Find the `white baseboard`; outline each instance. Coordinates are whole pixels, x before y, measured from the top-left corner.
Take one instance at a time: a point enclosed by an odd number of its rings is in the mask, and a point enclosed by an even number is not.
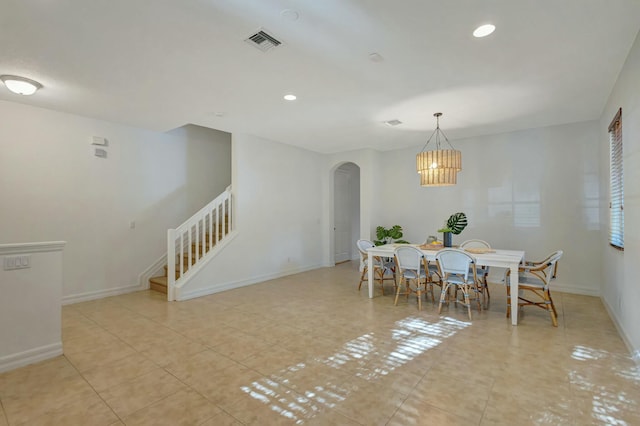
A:
[[[556,283],[553,281],[550,288],[552,295],[556,292],[584,295],[598,297],[600,297],[600,291],[596,289],[587,289],[583,287]],[[500,277],[489,275],[488,282],[499,285],[504,285],[504,281]]]
[[[271,274],[264,275],[243,280],[231,282],[194,290],[178,289],[176,300],[181,301],[187,300],[212,294],[255,284],[266,281],[320,268],[323,265],[317,264],[288,270]]]
[[[144,290],[145,288],[138,284],[134,285],[120,287],[89,292],[64,296],[62,299],[62,304],[65,305],[83,302],[127,293]]]
[[[63,354],[62,342],[47,345],[10,355],[0,358],[0,373],[38,362],[58,356]]]
[[[618,320],[618,319],[613,310],[604,297],[600,297],[601,300],[609,316],[612,320],[618,332],[629,351],[632,358],[637,365],[640,365],[640,349],[634,348],[632,343],[624,329]]]
[[[151,277],[158,276],[158,274],[164,275],[163,269],[167,262],[167,257],[166,253],[165,253],[144,271],[138,276],[138,282],[141,289],[148,289],[150,285],[149,280]]]
[[[575,294],[592,296],[599,297],[600,295],[600,289],[588,289],[583,287],[571,285],[563,284],[556,283],[552,281],[550,288],[551,292],[559,292]]]
[[[559,281],[553,280],[550,287],[552,294],[555,292],[559,292],[591,296],[600,297],[600,289],[595,289],[585,288],[581,286],[563,283],[561,277]],[[505,269],[492,267],[487,280],[492,283],[504,285],[504,273]]]

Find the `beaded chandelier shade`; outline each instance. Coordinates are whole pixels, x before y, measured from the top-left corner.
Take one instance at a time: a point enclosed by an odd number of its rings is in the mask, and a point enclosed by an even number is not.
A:
[[[438,112],[434,114],[437,121],[437,126],[420,153],[416,155],[417,171],[420,176],[420,182],[421,186],[440,186],[455,185],[457,182],[457,174],[462,168],[461,152],[453,148],[443,132],[439,128],[439,117],[443,114]],[[435,139],[435,150],[425,151],[432,139]],[[451,149],[441,149],[441,139],[447,142]]]

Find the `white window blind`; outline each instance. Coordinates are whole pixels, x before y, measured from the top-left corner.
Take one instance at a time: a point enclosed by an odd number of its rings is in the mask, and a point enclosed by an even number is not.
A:
[[[623,151],[622,136],[621,109],[619,109],[609,127],[610,145],[610,236],[609,240],[611,245],[620,249],[624,249],[624,190],[623,167]]]

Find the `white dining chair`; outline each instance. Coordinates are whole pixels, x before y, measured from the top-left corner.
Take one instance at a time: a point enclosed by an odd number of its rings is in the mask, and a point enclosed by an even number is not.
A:
[[[396,247],[394,254],[397,267],[397,273],[400,277],[396,291],[396,295],[394,305],[397,305],[400,294],[405,294],[408,298],[411,293],[416,293],[417,297],[419,310],[421,310],[422,304],[422,294],[427,292],[429,287],[431,290],[432,299],[434,299],[432,282],[429,277],[429,267],[424,253],[416,247],[407,245]],[[405,292],[401,293],[404,286]]]
[[[442,281],[442,288],[438,310],[440,314],[444,302],[448,303],[449,288],[453,285],[456,289],[456,295],[458,289],[462,291],[464,299],[461,303],[455,296],[454,298],[455,304],[460,303],[467,308],[470,321],[472,319],[471,308],[470,291],[476,292],[476,299],[478,306],[478,310],[481,311],[481,306],[479,294],[479,284],[476,269],[475,258],[468,253],[460,249],[443,249],[436,253],[436,261],[439,268]]]
[[[373,265],[374,269],[373,273],[374,279],[378,279],[381,286],[382,293],[384,296],[384,281],[393,280],[394,290],[396,286],[395,269],[395,264],[393,261],[389,261],[377,256],[373,256]],[[361,267],[362,271],[358,288],[360,290],[363,282],[368,280],[368,254],[367,249],[375,246],[373,242],[363,239],[359,239],[356,244],[361,256]]]
[[[465,241],[461,243],[459,247],[464,250],[467,250],[474,255],[474,251],[478,253],[484,250],[490,250],[491,248],[490,244],[486,241],[479,239],[471,239]],[[490,299],[490,295],[488,283],[489,266],[483,266],[476,269],[477,276],[481,283],[481,287],[480,288],[483,298],[487,300]]]

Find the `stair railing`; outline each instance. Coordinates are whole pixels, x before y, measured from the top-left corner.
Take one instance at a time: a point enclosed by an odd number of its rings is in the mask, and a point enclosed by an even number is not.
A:
[[[167,253],[167,295],[169,302],[176,299],[176,289],[182,287],[197,268],[197,266],[206,260],[205,254],[212,251],[213,247],[224,239],[233,230],[232,211],[232,196],[230,185],[226,190],[177,228],[168,230]],[[176,279],[176,266],[178,266],[179,275]]]

